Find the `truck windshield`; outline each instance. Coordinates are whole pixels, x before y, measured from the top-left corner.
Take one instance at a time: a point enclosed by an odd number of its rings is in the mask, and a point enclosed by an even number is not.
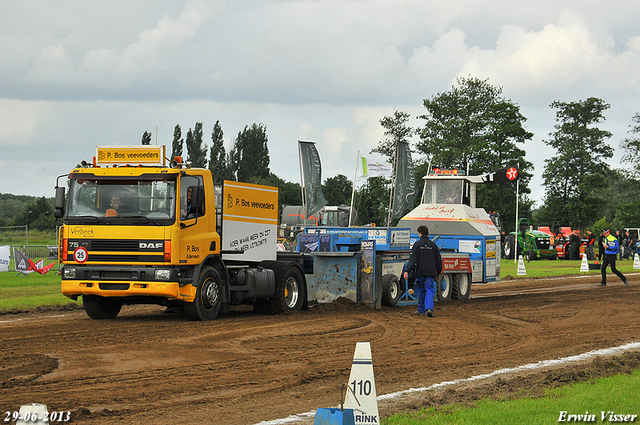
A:
[[[176,180],[110,180],[95,178],[90,179],[72,178],[70,183],[65,221],[70,224],[107,224],[130,225],[169,225],[175,221],[176,203]]]
[[[445,179],[435,179],[431,180],[426,180],[423,193],[423,198],[422,203],[431,204],[463,204],[463,187],[464,181],[459,179],[453,179],[449,180]]]

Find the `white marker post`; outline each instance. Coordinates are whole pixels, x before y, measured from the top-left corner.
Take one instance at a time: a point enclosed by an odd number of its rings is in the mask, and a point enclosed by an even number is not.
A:
[[[521,254],[519,257],[518,263],[517,274],[518,276],[525,275],[526,275],[526,270],[523,257]]]
[[[582,256],[582,260],[581,265],[580,272],[589,272],[589,267],[587,258],[586,254],[583,254]]]
[[[371,350],[369,342],[357,342],[354,354],[351,371],[348,383],[347,393],[345,398],[344,407],[353,409],[354,419],[355,425],[379,425],[380,421],[378,409]]]

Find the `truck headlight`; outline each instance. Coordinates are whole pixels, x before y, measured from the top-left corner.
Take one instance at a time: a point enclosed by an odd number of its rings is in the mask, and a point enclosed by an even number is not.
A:
[[[76,269],[74,268],[64,268],[63,270],[63,274],[65,279],[75,279],[76,277]]]
[[[160,269],[159,270],[155,270],[155,279],[158,280],[162,280],[166,281],[170,280],[171,274],[170,270]]]

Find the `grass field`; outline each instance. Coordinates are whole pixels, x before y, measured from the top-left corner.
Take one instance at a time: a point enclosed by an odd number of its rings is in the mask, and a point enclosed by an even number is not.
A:
[[[79,304],[61,294],[61,280],[60,276],[50,272],[45,275],[41,275],[35,272],[28,275],[22,275],[15,272],[2,272],[0,275],[0,312],[5,311],[23,310],[46,306],[68,304]]]
[[[517,276],[518,264],[511,260],[502,260],[501,262],[501,278],[503,279],[511,277],[517,279],[553,276],[589,274],[596,275],[600,274],[600,270],[591,270],[588,272],[580,272],[581,264],[581,260],[540,260],[528,262],[524,262],[526,272],[525,276]],[[616,266],[623,274],[627,273],[640,272],[640,269],[633,269],[634,260],[623,260],[621,261],[616,261]],[[607,268],[607,273],[612,274],[610,268]],[[595,262],[591,261],[588,263],[592,264]]]
[[[28,235],[28,239],[29,245],[56,245],[56,231],[45,231],[29,230]],[[11,230],[9,231],[0,231],[0,245],[18,245],[23,246],[27,244],[26,233],[22,230],[19,231]]]

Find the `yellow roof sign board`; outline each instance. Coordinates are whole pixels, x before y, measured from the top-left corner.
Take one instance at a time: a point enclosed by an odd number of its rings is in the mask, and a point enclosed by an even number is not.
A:
[[[136,165],[140,164],[149,165],[165,165],[165,145],[141,145],[139,146],[97,146],[96,155],[96,163],[102,165],[125,164]]]

